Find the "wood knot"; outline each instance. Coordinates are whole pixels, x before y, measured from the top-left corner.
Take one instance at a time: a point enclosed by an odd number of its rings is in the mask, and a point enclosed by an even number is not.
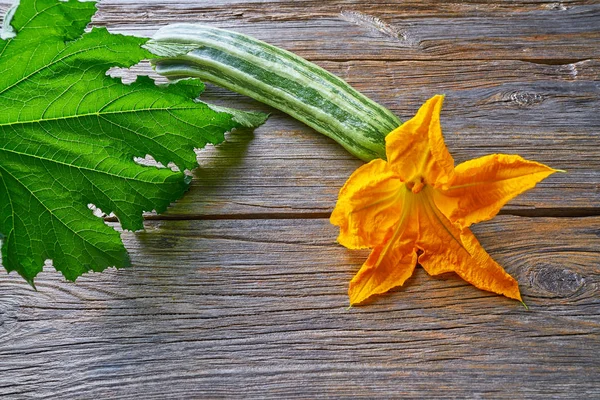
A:
[[[528,107],[540,103],[544,100],[543,96],[536,93],[518,91],[510,94],[510,101],[522,107]]]
[[[176,247],[178,243],[178,239],[175,237],[171,236],[161,235],[159,239],[154,242],[153,244],[156,248],[163,249],[171,249]]]
[[[561,2],[554,2],[556,3],[551,3],[546,5],[546,8],[551,10],[566,11],[569,9]]]
[[[515,91],[505,91],[497,93],[484,100],[483,99],[483,104],[487,104],[502,103],[509,106],[528,107],[538,104],[544,101],[546,97],[540,94],[532,92],[522,91],[517,90]]]
[[[530,280],[532,287],[538,289],[543,294],[549,295],[549,297],[570,297],[581,289],[586,283],[585,278],[579,274],[566,268],[559,268],[551,266],[544,266],[532,273]]]

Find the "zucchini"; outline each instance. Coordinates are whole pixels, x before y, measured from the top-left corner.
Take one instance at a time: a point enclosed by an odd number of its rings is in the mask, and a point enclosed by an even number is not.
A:
[[[400,120],[388,110],[360,93],[344,81],[325,70],[292,53],[245,35],[229,31],[197,24],[174,24],[162,28],[143,46],[158,57],[151,61],[157,73],[171,79],[196,77],[258,100],[286,113],[338,142],[352,154],[365,161],[385,157],[385,136],[401,124]]]

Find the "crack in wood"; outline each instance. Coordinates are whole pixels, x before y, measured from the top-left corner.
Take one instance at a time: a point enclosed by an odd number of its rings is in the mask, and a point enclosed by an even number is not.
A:
[[[595,217],[600,216],[600,208],[589,207],[591,208],[545,208],[523,209],[509,209],[500,211],[499,215],[508,215],[524,217],[533,217],[546,218],[550,217],[559,218],[576,218]]]
[[[234,220],[297,220],[326,219],[330,218],[331,212],[278,212],[268,213],[263,212],[259,213],[240,213],[218,214],[188,214],[184,215],[174,214],[161,214],[163,215],[151,214],[145,215],[144,219],[148,221],[184,221],[186,220],[193,221]],[[522,209],[503,209],[497,215],[501,215],[536,218],[578,218],[595,217],[600,216],[600,208],[591,207],[589,208],[544,208]],[[103,218],[107,222],[118,222],[117,218],[113,216]]]

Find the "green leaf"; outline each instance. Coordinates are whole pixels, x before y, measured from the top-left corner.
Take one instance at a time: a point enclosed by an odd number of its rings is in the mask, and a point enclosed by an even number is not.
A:
[[[128,85],[105,74],[110,67],[129,67],[151,56],[141,45],[146,39],[111,34],[105,29],[84,30],[96,10],[93,2],[45,0],[22,0],[10,22],[16,36],[5,25],[0,43],[0,232],[2,263],[8,271],[16,271],[31,283],[47,259],[52,259],[55,268],[71,281],[89,270],[100,271],[110,266],[121,267],[129,265],[129,259],[117,232],[93,214],[88,205],[93,204],[106,213],[114,212],[125,230],[143,229],[142,212],[154,210],[161,212],[188,189],[189,178],[182,172],[140,165],[133,159],[150,155],[163,166],[174,162],[182,171],[197,166],[194,149],[224,141],[224,133],[241,125],[237,119],[255,126],[263,122],[266,116],[235,111],[235,121],[231,113],[213,111],[205,104],[193,101],[204,88],[200,82],[187,81],[163,87],[144,77]]]

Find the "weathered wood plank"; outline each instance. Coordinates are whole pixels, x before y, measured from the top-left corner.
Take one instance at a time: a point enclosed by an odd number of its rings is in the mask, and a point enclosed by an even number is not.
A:
[[[600,8],[594,2],[572,3],[543,2],[527,4],[451,3],[444,5],[434,1],[422,4],[393,1],[375,4],[368,2],[322,2],[317,1],[295,2],[279,2],[275,8],[270,3],[217,5],[179,4],[173,8],[173,1],[152,2],[101,2],[100,12],[94,20],[96,25],[105,25],[119,31],[123,30],[149,37],[158,26],[176,22],[208,22],[224,28],[233,28],[271,42],[314,60],[344,60],[371,59],[401,60],[514,59],[559,62],[592,58],[600,56]]]
[[[269,2],[219,1],[201,5],[194,1],[178,2],[165,0],[148,2],[114,0],[101,2],[93,23],[97,26],[107,26],[116,31],[151,36],[159,26],[177,22],[199,22],[212,23],[220,27],[239,30],[288,49],[312,60],[455,60],[506,59],[538,61],[548,63],[562,63],[600,57],[600,9],[595,1],[554,2],[550,1],[520,3],[492,2],[440,3],[436,1],[418,2],[391,1],[385,2],[323,1],[278,1],[276,8]],[[1,0],[0,11],[12,2]]]
[[[457,162],[491,153],[514,153],[567,170],[568,174],[555,175],[510,203],[507,210],[542,208],[591,208],[600,206],[600,117],[597,111],[600,107],[600,62],[591,61],[564,66],[544,65],[516,61],[456,62],[425,63],[421,62],[319,62],[322,66],[342,77],[375,100],[387,106],[404,119],[409,118],[424,100],[436,93],[447,94],[442,118],[447,143]],[[202,166],[198,171],[190,193],[171,211],[172,215],[224,214],[278,212],[330,212],[334,204],[337,191],[360,162],[355,160],[335,143],[280,113],[274,112],[268,122],[253,135],[235,134],[230,136],[229,142],[216,149],[201,152],[199,160]],[[203,98],[207,101],[241,108],[274,111],[244,97],[210,86]],[[134,69],[137,73],[151,74],[148,66]]]
[[[330,52],[324,60],[345,60],[340,62],[318,61],[320,65],[344,78],[360,90],[404,118],[408,118],[423,100],[435,93],[447,93],[444,120],[448,144],[458,162],[492,152],[516,153],[569,171],[568,175],[554,176],[538,188],[513,201],[506,209],[591,208],[599,206],[600,161],[596,149],[599,145],[600,117],[597,111],[600,105],[599,62],[595,60],[552,65],[511,60],[461,61],[411,62],[365,61],[370,56],[347,49],[330,49],[330,42],[373,48],[379,60],[387,58],[387,46],[366,35],[369,44],[357,43],[366,34],[353,32],[341,40],[338,31],[319,32],[320,40],[309,42],[317,51]],[[274,212],[329,212],[333,206],[338,189],[359,163],[349,157],[331,141],[318,137],[301,125],[275,112],[268,124],[257,131],[252,142],[238,136],[217,151],[204,153],[203,166],[190,194],[172,211],[170,215],[235,214]],[[272,24],[262,26],[249,16],[260,12],[266,20],[274,14],[290,13],[290,18],[273,17],[274,22],[309,19],[312,27],[316,18],[339,17],[340,4],[315,6],[308,12],[299,10],[309,4],[281,3],[276,7],[251,5],[254,14],[232,7],[220,16],[242,30],[246,27],[255,31],[249,33],[278,40],[292,32],[295,37],[300,29]],[[425,8],[438,17],[448,10],[438,11],[436,7],[401,7],[379,4],[373,6],[383,13],[400,17],[412,12],[422,18]],[[463,5],[463,9],[449,15],[455,17],[460,13],[492,23],[499,21],[497,8]],[[199,14],[208,21],[221,7],[183,7],[166,18],[192,19]],[[549,3],[510,6],[514,15],[545,12],[552,8]],[[120,17],[112,14],[111,3],[102,3],[105,7],[96,23],[116,26]],[[208,97],[231,99],[226,104],[244,106],[242,98],[213,88]],[[595,18],[584,13],[587,29],[593,29]],[[493,59],[499,53],[487,51],[481,58]],[[509,36],[519,36],[516,32],[505,27],[502,31]],[[144,8],[149,20],[162,23]],[[310,59],[319,60],[319,54],[305,53]],[[443,25],[436,24],[437,32],[448,32]],[[247,109],[262,109],[254,103],[249,102]],[[155,2],[152,6],[161,9],[169,6]],[[579,7],[583,4],[570,4],[569,9]],[[455,18],[446,18],[449,23],[455,23]],[[322,162],[335,159],[335,164]],[[539,39],[547,49],[547,41]],[[596,43],[594,39],[580,42]],[[290,48],[302,54],[302,49]]]
[[[408,118],[425,99],[436,93],[447,93],[443,119],[448,145],[458,162],[493,152],[516,153],[568,171],[568,175],[555,175],[534,190],[514,200],[507,209],[590,208],[600,207],[600,154],[596,150],[600,145],[600,62],[594,59],[557,66],[510,60],[410,62],[366,61],[359,60],[341,62],[319,61],[320,65],[341,76],[369,96],[388,107],[403,118]],[[329,212],[333,206],[338,188],[359,164],[329,140],[318,136],[301,124],[275,113],[267,125],[257,131],[253,140],[238,135],[217,151],[204,153],[203,166],[189,194],[170,215],[239,214],[274,212]],[[130,7],[149,7],[136,2],[122,3],[103,2],[96,24],[117,25],[121,17],[138,25],[150,20],[155,25],[162,21],[151,15],[138,19]],[[246,102],[243,97],[212,88],[207,99],[233,106],[272,111],[253,102]],[[238,5],[262,12],[289,12],[295,21],[309,16],[291,2],[284,7],[270,7],[264,4]],[[168,12],[164,11],[173,3],[152,4],[172,19],[182,15],[188,19],[205,8],[181,5]],[[479,12],[477,6],[466,5],[461,12],[488,21],[498,21],[497,10],[490,6]],[[548,4],[544,2],[509,8],[517,15],[549,11]],[[365,34],[340,40],[336,32],[325,32],[314,47],[321,49],[329,37],[336,37],[335,43],[344,42],[353,43]],[[263,32],[277,41],[285,32],[299,30],[275,24]],[[334,6],[326,5],[318,15],[334,16],[341,3]],[[583,12],[588,29],[595,29],[595,13]],[[254,21],[245,20],[243,11],[235,24],[255,27]],[[367,37],[369,46],[381,53],[385,47]],[[386,14],[392,12],[395,6],[379,4],[375,7]],[[572,3],[567,10],[583,7],[599,8],[592,4]],[[206,6],[214,12],[222,11],[226,16],[229,8]],[[426,8],[418,7],[412,12],[421,19]],[[329,49],[332,55],[352,51]],[[447,20],[452,22],[459,11],[454,11]],[[444,15],[444,7],[440,12],[433,6],[435,15]],[[438,25],[439,32],[446,32],[444,25]],[[150,72],[147,66],[136,71]],[[588,38],[584,43],[597,43]],[[127,33],[136,33],[131,26]]]
[[[44,272],[37,281],[39,292],[33,292],[18,276],[3,276],[0,297],[0,395],[7,397],[73,398],[258,397],[270,398],[348,396],[380,397],[389,395],[415,397],[485,397],[592,398],[600,395],[598,355],[600,348],[600,245],[598,229],[600,218],[525,218],[505,216],[474,227],[481,241],[494,258],[519,279],[529,311],[513,301],[475,289],[451,274],[437,278],[428,277],[420,267],[405,287],[376,299],[369,306],[347,309],[346,285],[366,256],[365,252],[350,252],[335,244],[336,229],[325,220],[150,221],[144,234],[123,234],[136,268],[85,276],[75,284],[63,282],[57,273]]]

